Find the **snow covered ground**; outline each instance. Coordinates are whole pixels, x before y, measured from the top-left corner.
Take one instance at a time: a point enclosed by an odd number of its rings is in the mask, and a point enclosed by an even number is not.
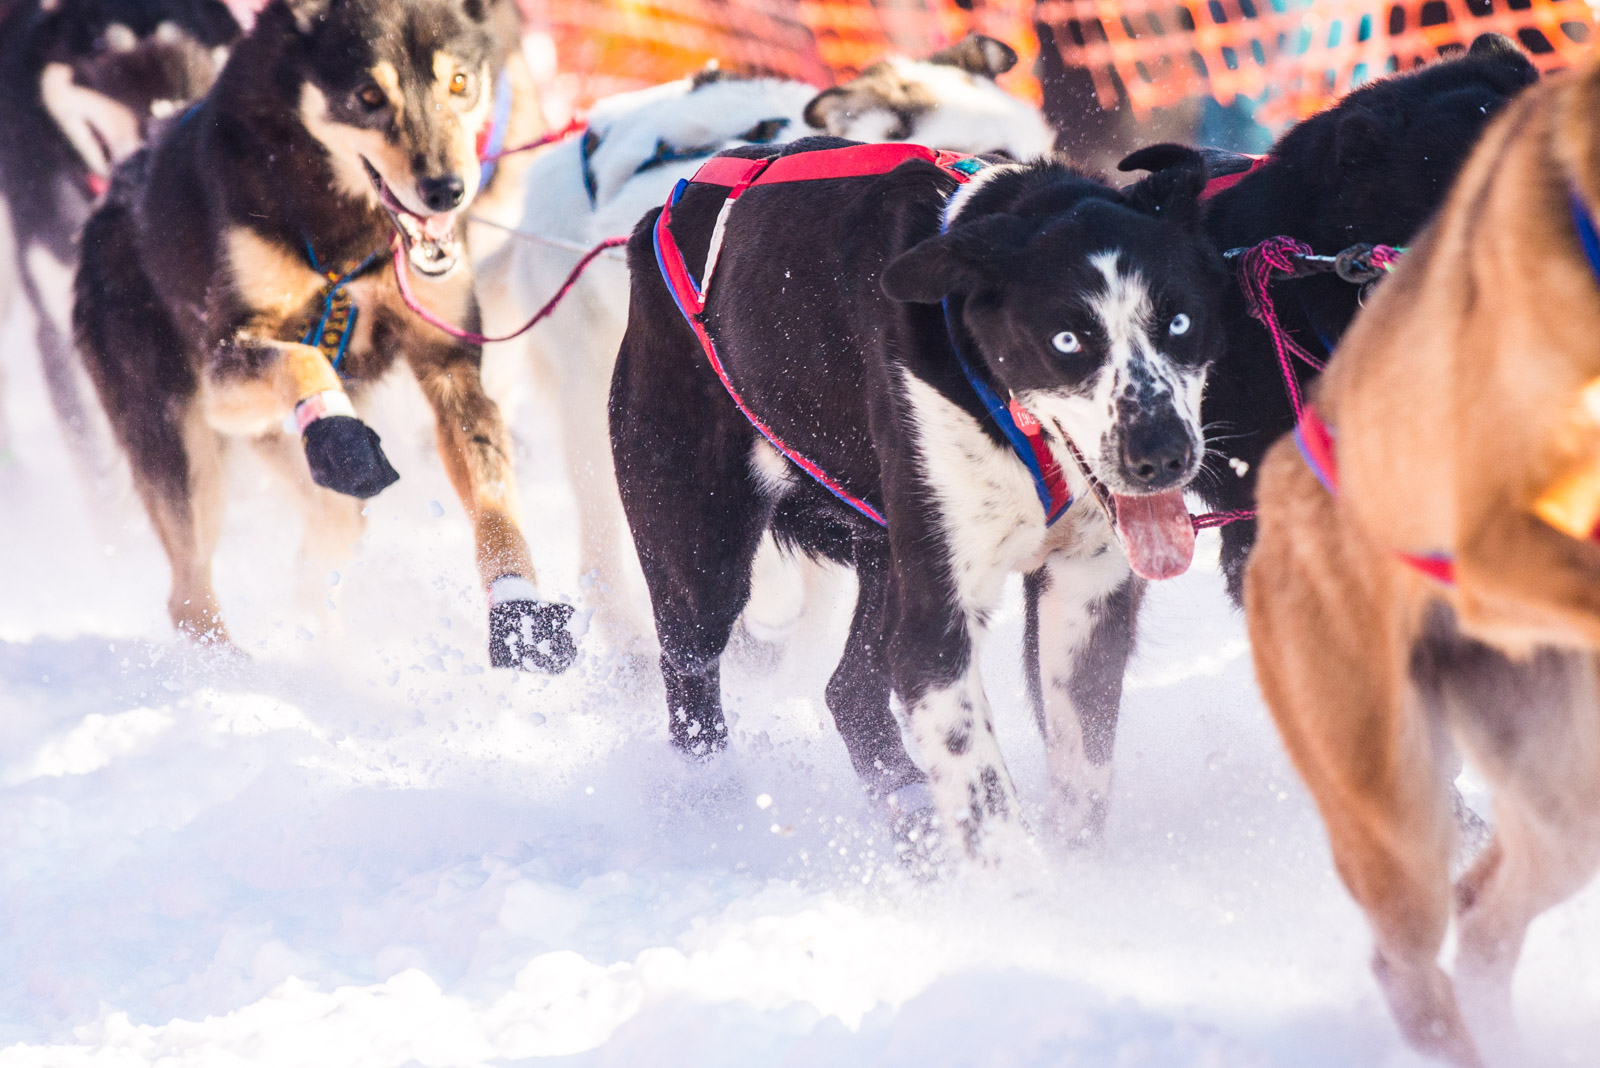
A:
[[[303,615],[292,597],[296,523],[257,469],[243,465],[216,572],[221,601],[248,662],[217,661],[185,649],[167,631],[165,563],[133,499],[88,501],[64,456],[27,343],[14,322],[0,350],[17,453],[0,467],[0,1068],[302,1066],[365,1068],[528,1065],[1398,1066],[1421,1063],[1401,1047],[1366,967],[1368,936],[1332,872],[1321,831],[1255,696],[1246,646],[1210,561],[1152,595],[1125,706],[1107,845],[1091,853],[1048,849],[994,873],[955,872],[929,885],[902,878],[859,792],[820,695],[843,637],[841,604],[792,638],[781,658],[745,648],[725,675],[734,744],[713,768],[689,769],[669,751],[655,671],[590,647],[570,675],[553,681],[486,671],[484,613],[470,566],[469,531],[435,458],[412,387],[392,389],[378,424],[403,481],[373,502],[367,544],[339,576],[310,576],[340,598],[336,611]],[[1519,977],[1519,1008],[1539,1063],[1590,1065],[1600,1059],[1600,890],[1593,889],[1536,924]],[[555,481],[536,413],[519,420],[525,515],[547,585],[579,595],[569,499]],[[984,662],[1011,765],[1024,794],[1040,797],[1044,760],[1025,708],[1018,661],[1020,610],[1015,590]]]

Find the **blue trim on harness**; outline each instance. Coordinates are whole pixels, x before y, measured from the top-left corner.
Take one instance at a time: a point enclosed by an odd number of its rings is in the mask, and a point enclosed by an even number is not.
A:
[[[1597,230],[1591,215],[1576,188],[1572,186],[1569,190],[1569,204],[1575,228],[1586,258],[1594,274],[1600,280],[1600,234]]]
[[[670,277],[662,253],[659,237],[653,237],[652,244],[658,270],[663,280],[668,282],[666,287],[681,315],[687,320],[692,320],[694,315],[682,302],[676,288],[670,284]],[[676,206],[690,183],[688,178],[680,178],[675,185],[667,202],[669,207]],[[703,295],[699,282],[695,280],[685,261],[684,271],[695,291],[697,299],[703,299]]]
[[[513,100],[513,94],[508,71],[503,69],[496,80],[494,105],[489,136],[484,147],[485,160],[480,164],[480,190],[487,188],[495,175],[498,164],[497,156],[504,149],[509,130]]]

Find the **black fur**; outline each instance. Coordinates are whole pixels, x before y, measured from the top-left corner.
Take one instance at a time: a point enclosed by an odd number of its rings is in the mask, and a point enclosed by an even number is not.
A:
[[[1513,95],[1538,79],[1532,63],[1507,38],[1492,34],[1481,36],[1466,54],[1360,88],[1329,109],[1300,123],[1277,141],[1268,164],[1206,202],[1205,227],[1220,249],[1244,248],[1276,235],[1290,235],[1328,256],[1358,243],[1406,245],[1438,207],[1489,118]],[[1293,414],[1266,330],[1248,315],[1242,293],[1234,285],[1221,308],[1229,340],[1225,357],[1212,369],[1204,406],[1205,425],[1218,443],[1196,488],[1210,505],[1222,510],[1254,509],[1257,469],[1268,447],[1293,425]],[[1274,283],[1273,294],[1281,321],[1311,353],[1325,357],[1358,310],[1359,289],[1329,274]],[[1245,560],[1256,535],[1253,520],[1224,526],[1222,560],[1231,595],[1239,601]],[[1130,155],[1123,169],[1162,167],[1164,145]],[[1234,457],[1249,466],[1241,477],[1228,463]],[[1302,388],[1315,374],[1296,364]]]
[[[1164,299],[1175,294],[1195,300],[1196,327],[1182,350],[1198,367],[1213,357],[1219,338],[1204,318],[1222,284],[1220,262],[1196,229],[1195,204],[1205,173],[1198,157],[1123,194],[1054,160],[996,173],[971,196],[948,234],[940,235],[941,211],[956,182],[928,163],[906,163],[888,175],[751,188],[734,209],[713,281],[705,320],[744,399],[786,442],[887,515],[887,531],[862,517],[791,465],[785,489],[769,493],[750,468],[757,433],[720,383],[659,275],[651,237],[659,211],[645,215],[629,244],[632,300],[611,394],[611,431],[621,494],[655,607],[673,740],[686,751],[704,755],[726,744],[718,661],[749,592],[751,558],[767,527],[794,548],[855,566],[861,588],[845,653],[827,689],[828,704],[868,791],[881,798],[924,777],[907,753],[888,703],[893,690],[906,705],[914,729],[919,699],[963,676],[972,662],[973,623],[959,603],[947,531],[926,480],[917,419],[902,377],[909,373],[973,420],[996,446],[1007,447],[961,370],[938,302],[945,297],[970,359],[998,391],[1071,390],[1094,373],[1104,354],[1091,347],[1071,360],[1050,349],[1051,334],[1085,316],[1083,301],[1106,283],[1086,261],[1093,251],[1120,247]],[[723,191],[693,184],[673,211],[672,229],[691,271],[699,275]],[[1003,767],[973,767],[962,828],[972,842],[985,819],[1011,816]],[[951,723],[926,759],[937,782],[943,760],[966,755],[976,733],[992,727],[964,697],[965,721]],[[782,156],[849,144],[812,137],[782,148]],[[727,155],[764,158],[771,150],[741,149]]]

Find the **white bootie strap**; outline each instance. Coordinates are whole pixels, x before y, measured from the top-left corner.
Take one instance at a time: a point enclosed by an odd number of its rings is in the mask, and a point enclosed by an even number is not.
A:
[[[493,581],[488,588],[488,600],[491,607],[511,601],[539,601],[538,591],[534,584],[519,575],[504,575]]]
[[[306,397],[297,404],[294,410],[294,420],[299,433],[303,434],[312,422],[328,416],[345,416],[356,418],[356,412],[346,392],[342,390],[325,390]]]

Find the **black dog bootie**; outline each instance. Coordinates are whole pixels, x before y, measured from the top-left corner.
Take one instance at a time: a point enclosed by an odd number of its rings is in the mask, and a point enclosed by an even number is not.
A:
[[[397,481],[399,477],[382,451],[379,435],[359,419],[345,415],[327,415],[310,422],[303,431],[303,442],[313,481],[319,486],[362,499],[370,498]]]
[[[523,669],[530,667],[549,674],[560,674],[576,659],[576,643],[566,626],[576,611],[572,605],[540,600],[530,583],[514,576],[505,576],[490,586],[490,660],[493,667]]]

